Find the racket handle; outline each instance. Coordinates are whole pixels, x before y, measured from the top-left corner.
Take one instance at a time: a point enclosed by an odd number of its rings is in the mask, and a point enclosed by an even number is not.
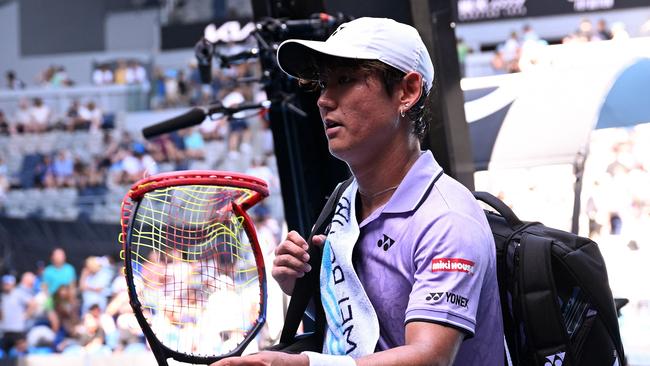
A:
[[[144,128],[142,131],[143,136],[148,139],[170,132],[200,124],[203,122],[206,116],[206,112],[200,108],[191,108],[188,112],[151,126]]]

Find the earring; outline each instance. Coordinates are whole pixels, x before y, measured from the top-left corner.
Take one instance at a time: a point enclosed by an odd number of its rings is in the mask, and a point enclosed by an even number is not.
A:
[[[405,117],[406,113],[407,109],[408,110],[409,105],[407,102],[404,107],[404,109],[401,109],[400,112],[401,117]]]

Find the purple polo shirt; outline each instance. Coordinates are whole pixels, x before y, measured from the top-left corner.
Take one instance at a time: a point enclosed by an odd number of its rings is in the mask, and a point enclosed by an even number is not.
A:
[[[423,153],[409,171],[387,204],[375,211],[360,224],[361,236],[354,249],[355,268],[379,319],[380,337],[376,349],[380,351],[405,344],[405,324],[412,321],[434,322],[459,329],[467,335],[456,357],[455,365],[503,365],[503,331],[496,271],[495,247],[492,235],[484,213],[470,192],[458,182],[444,174],[429,151]]]

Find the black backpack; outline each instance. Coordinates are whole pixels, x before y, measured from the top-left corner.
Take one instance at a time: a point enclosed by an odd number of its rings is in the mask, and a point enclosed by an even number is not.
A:
[[[615,306],[609,286],[604,262],[596,243],[588,239],[548,227],[536,222],[521,222],[509,207],[497,198],[485,192],[474,192],[474,196],[498,212],[486,211],[486,215],[495,239],[497,258],[497,271],[507,347],[506,360],[508,365],[523,366],[539,366],[617,365],[625,365]],[[289,352],[313,351],[320,352],[324,336],[325,318],[320,301],[319,273],[322,254],[319,248],[309,246],[311,272],[298,279],[288,308],[280,343],[271,349]],[[331,195],[320,214],[310,236],[324,233],[334,213],[339,198],[352,179],[348,179],[338,186]],[[314,332],[296,336],[297,329],[310,302],[314,321]]]
[[[610,288],[604,261],[596,243],[589,239],[566,232],[549,228],[538,222],[523,222],[500,200],[486,192],[474,192],[474,197],[488,205],[497,212],[486,210],[486,215],[495,239],[497,260],[497,271],[507,347],[506,359],[513,365],[568,366],[586,365],[597,366],[625,365],[625,358],[618,325],[617,312]]]

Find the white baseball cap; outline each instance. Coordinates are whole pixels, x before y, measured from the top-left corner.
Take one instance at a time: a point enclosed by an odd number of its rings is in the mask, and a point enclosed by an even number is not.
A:
[[[379,18],[363,17],[343,24],[325,41],[316,41],[292,39],[284,41],[278,49],[277,54],[279,66],[285,73],[297,78],[307,78],[313,71],[308,61],[310,57],[322,54],[345,58],[364,60],[377,60],[406,73],[415,71],[421,74],[429,91],[433,83],[434,75],[433,64],[426,48],[418,32],[414,27],[386,18]]]

